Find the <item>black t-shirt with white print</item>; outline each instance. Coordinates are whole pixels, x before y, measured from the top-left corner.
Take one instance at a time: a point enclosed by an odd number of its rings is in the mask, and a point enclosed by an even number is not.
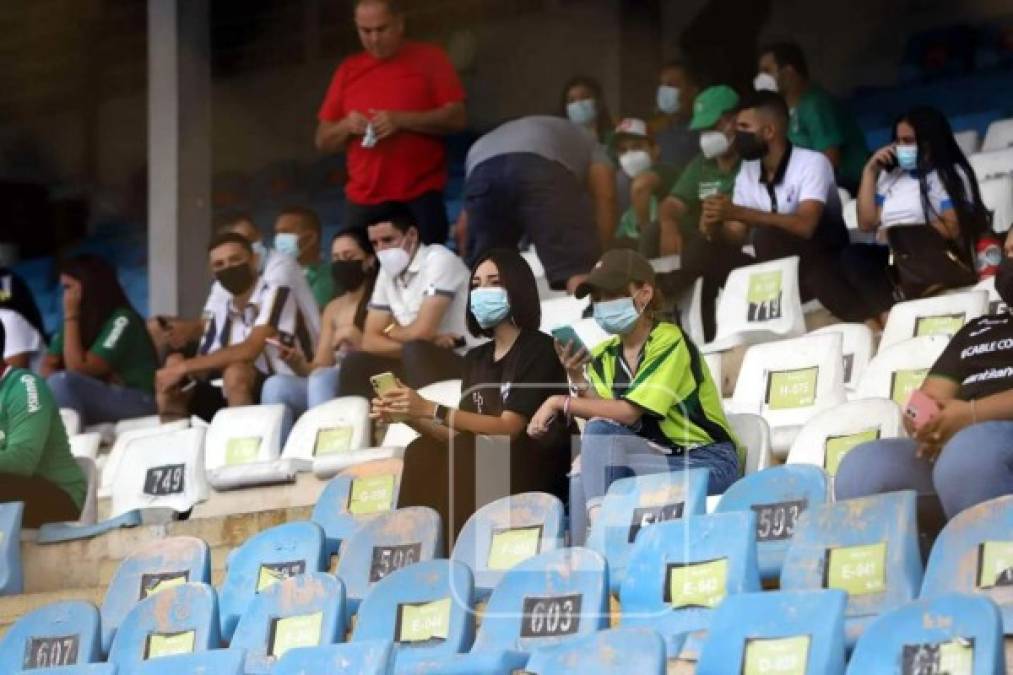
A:
[[[1013,389],[1013,314],[1006,313],[980,317],[967,323],[952,339],[930,371],[930,376],[943,377],[954,381],[961,386],[957,397],[962,400],[974,400]]]

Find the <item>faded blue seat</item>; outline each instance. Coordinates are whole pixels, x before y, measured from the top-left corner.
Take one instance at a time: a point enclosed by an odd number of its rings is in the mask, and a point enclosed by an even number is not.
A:
[[[244,675],[243,669],[245,653],[242,649],[217,649],[198,653],[166,656],[131,666],[129,675]]]
[[[530,652],[538,648],[564,643],[608,627],[608,598],[607,564],[601,555],[589,549],[579,547],[556,549],[524,560],[508,571],[494,590],[485,609],[482,622],[470,653],[434,660],[419,661],[405,671],[416,673],[495,674],[524,668]]]
[[[255,596],[244,613],[235,631],[230,647],[246,650],[245,673],[269,673],[276,660],[291,648],[326,645],[343,641],[345,632],[344,606],[345,590],[341,580],[322,572],[312,572],[294,576],[274,584]]]
[[[398,570],[376,583],[359,607],[353,641],[392,641],[396,662],[399,668],[419,660],[439,658],[468,651],[475,637],[475,617],[473,609],[474,582],[472,572],[462,563],[445,560],[433,560],[413,564]]]
[[[783,561],[790,543],[798,516],[810,506],[828,503],[828,483],[826,473],[818,466],[799,464],[788,464],[769,468],[746,476],[729,487],[720,500],[715,512],[752,511],[757,514],[757,561],[761,580],[775,580],[779,578]]]
[[[920,600],[882,615],[874,621],[858,642],[851,657],[847,671],[849,675],[885,675],[902,672],[947,673],[971,673],[975,675],[1002,675],[1006,672],[1001,615],[997,606],[988,597],[951,593],[937,596],[929,600]],[[901,669],[905,663],[921,665],[925,670]]]
[[[0,504],[0,596],[20,594],[23,590],[23,582],[21,556],[21,533],[22,519],[24,506],[22,502],[5,502]]]
[[[393,649],[390,641],[373,640],[315,647],[295,648],[286,652],[273,669],[272,675],[320,675],[334,673],[353,673],[357,675],[390,675],[393,662]]]
[[[0,673],[12,673],[24,668],[40,668],[84,664],[102,660],[99,636],[99,612],[91,603],[83,601],[64,601],[50,604],[23,615],[7,631],[0,645]]]
[[[117,675],[118,670],[115,664],[107,663],[95,663],[73,666],[68,666],[17,671],[21,675]]]
[[[323,530],[316,524],[311,522],[290,522],[259,532],[230,553],[226,578],[220,590],[221,612],[221,633],[224,640],[230,642],[238,621],[257,594],[282,579],[299,574],[326,570],[326,562]]]
[[[664,640],[653,630],[641,628],[616,628],[591,633],[555,646],[537,649],[531,655],[525,668],[526,672],[538,675],[614,675],[620,673],[636,673],[640,675],[664,675],[666,671],[666,657]]]
[[[483,506],[467,520],[455,544],[451,558],[469,566],[475,575],[476,599],[480,601],[487,599],[506,571],[519,562],[529,557],[561,547],[563,543],[564,526],[563,505],[555,496],[546,493],[532,492],[505,497]]]
[[[692,469],[687,471],[669,472],[623,478],[611,484],[589,533],[586,545],[604,556],[608,560],[611,591],[618,594],[625,573],[628,559],[637,535],[651,524],[706,513],[706,500],[709,471],[705,469]]]
[[[342,554],[338,563],[337,574],[345,584],[346,600],[345,606],[347,618],[358,611],[359,604],[374,584],[396,570],[414,563],[434,559],[443,548],[442,527],[439,513],[427,507],[408,507],[377,516],[362,525],[342,546]]]
[[[729,673],[778,672],[811,675],[843,675],[846,661],[844,639],[844,613],[847,601],[846,593],[838,590],[788,591],[738,594],[729,596],[713,613],[709,634],[713,637],[704,643],[696,671],[697,675],[724,675]],[[780,662],[784,667],[778,670],[767,670],[763,665]]]
[[[118,516],[91,524],[80,524],[72,522],[50,523],[43,524],[38,531],[37,544],[47,544],[92,538],[113,530],[138,526],[142,523],[141,511],[134,510],[126,512]]]
[[[108,660],[122,669],[128,669],[143,661],[176,654],[190,654],[219,648],[221,644],[219,629],[217,595],[209,584],[189,582],[160,591],[137,603],[124,619],[114,637]]]
[[[135,605],[153,593],[186,582],[210,583],[210,554],[208,546],[203,540],[193,537],[170,537],[148,543],[122,561],[108,586],[101,608],[101,636],[103,653],[109,653],[115,633],[123,620]]]
[[[916,515],[916,495],[914,491],[901,491],[818,506],[810,506],[798,520],[793,538],[783,565],[780,586],[782,590],[814,590],[824,588],[839,588],[849,593],[845,626],[847,642],[849,650],[875,616],[903,605],[915,598],[922,579],[922,567],[917,538]]]
[[[628,562],[626,576],[620,590],[622,610],[621,625],[655,629],[665,639],[668,658],[677,658],[685,650],[685,657],[696,658],[702,631],[706,631],[715,607],[727,596],[761,590],[756,561],[755,514],[745,512],[732,512],[657,523],[638,536]]]
[[[341,542],[350,536],[366,521],[377,514],[390,511],[396,506],[399,481],[395,476],[380,476],[355,477],[348,475],[339,475],[329,481],[320,495],[314,507],[311,519],[322,527],[325,533],[328,556],[337,555]],[[371,489],[385,488],[390,492],[390,498],[387,504],[369,504],[366,508],[379,510],[370,515],[355,515],[349,511],[354,486],[357,482],[362,483],[372,482],[377,484]]]
[[[1013,634],[1013,558],[1013,496],[1003,496],[971,507],[951,518],[936,540],[930,555],[921,589],[921,598],[931,598],[951,592],[987,595],[1000,606],[1005,634]]]

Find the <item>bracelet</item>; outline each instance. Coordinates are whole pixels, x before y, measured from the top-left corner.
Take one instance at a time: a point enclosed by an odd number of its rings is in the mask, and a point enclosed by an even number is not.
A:
[[[573,397],[567,396],[564,401],[563,408],[564,417],[568,420],[571,419],[570,412],[569,413],[570,405]]]

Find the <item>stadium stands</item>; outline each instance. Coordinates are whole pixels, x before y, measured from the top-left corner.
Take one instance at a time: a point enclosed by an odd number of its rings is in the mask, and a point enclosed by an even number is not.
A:
[[[273,675],[315,675],[319,673],[330,673],[351,672],[361,675],[389,675],[392,662],[392,645],[390,641],[363,641],[357,642],[316,647],[301,647],[287,650],[272,670]]]
[[[81,601],[64,601],[51,604],[24,615],[8,630],[0,644],[0,672],[12,673],[22,669],[31,669],[84,664],[101,661],[103,654],[100,647],[99,626],[99,612],[92,604]]]
[[[918,300],[897,303],[892,308],[879,345],[880,352],[906,339],[936,335],[945,335],[951,338],[966,322],[988,312],[988,300],[987,293],[980,291],[968,291],[967,293],[951,294]]]
[[[541,675],[604,675],[621,672],[627,672],[648,675],[663,675],[666,671],[666,660],[664,642],[657,633],[649,629],[627,628],[616,628],[592,633],[579,638],[570,639],[560,645],[536,649],[532,654],[525,668],[525,672]]]
[[[331,477],[343,469],[373,458],[365,456],[360,452],[371,445],[368,401],[360,397],[343,397],[332,400],[306,411],[295,423],[289,434],[282,452],[282,460],[293,462],[299,471],[310,468],[317,477],[324,479]]]
[[[17,594],[22,592],[23,584],[20,548],[23,502],[6,502],[0,504],[0,596]]]

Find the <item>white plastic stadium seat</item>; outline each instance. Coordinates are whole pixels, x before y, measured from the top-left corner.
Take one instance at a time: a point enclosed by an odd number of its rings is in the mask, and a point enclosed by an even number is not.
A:
[[[985,290],[988,294],[988,314],[995,314],[1007,311],[1007,307],[998,294],[995,287],[995,277],[993,276],[982,280],[972,288],[975,290]]]
[[[702,291],[703,281],[702,277],[696,280],[680,297],[677,301],[681,326],[686,334],[698,345],[703,345],[705,341],[702,313]]]
[[[217,490],[226,490],[256,485],[290,481],[294,478],[294,473],[282,475],[275,461],[280,458],[281,436],[285,407],[278,405],[258,405],[224,408],[218,411],[213,418],[206,437],[205,460],[208,481]]]
[[[846,400],[843,378],[842,337],[840,333],[828,333],[779,341],[750,347],[745,354],[731,403],[732,413],[750,413],[762,415],[771,428],[771,447],[774,455],[783,459],[801,426],[816,414],[828,408],[838,405]]]
[[[832,332],[840,333],[842,337],[842,348],[845,386],[850,389],[854,388],[861,374],[873,356],[873,335],[871,329],[863,323],[840,323],[824,327],[808,333],[812,335],[824,334]]]
[[[531,269],[536,281],[536,285],[539,299],[544,300],[559,297],[563,297],[567,294],[563,291],[558,291],[552,290],[549,286],[544,268],[533,246],[520,253],[521,255],[528,264]]]
[[[983,204],[993,213],[993,228],[996,232],[1003,233],[1008,231],[1013,223],[1013,175],[1004,175],[985,180],[979,181],[979,187]]]
[[[681,269],[681,256],[677,254],[650,259],[650,263],[656,274],[663,274]]]
[[[988,295],[986,291],[977,290],[897,303],[892,307],[878,347],[880,351],[902,341],[915,337],[938,334],[952,336],[967,322],[988,312]]]
[[[768,262],[746,266],[733,270],[728,277],[717,305],[717,333],[715,341],[702,347],[703,352],[720,351],[745,344],[752,344],[802,335],[806,331],[799,292],[798,275],[799,257],[793,256]]]
[[[989,151],[1013,147],[1013,117],[1004,119],[996,120],[989,124],[982,145],[982,151]]]
[[[77,458],[86,458],[94,462],[98,454],[101,438],[100,434],[94,433],[87,433],[72,435],[69,439],[71,454]]]
[[[977,152],[967,158],[972,167],[979,182],[1013,173],[1013,148],[1004,148],[987,152]]]
[[[123,433],[139,429],[150,428],[160,426],[162,422],[159,415],[152,415],[143,417],[124,419],[116,422],[114,427],[115,433],[118,436]]]
[[[588,306],[589,302],[588,298],[578,299],[573,296],[564,296],[541,301],[541,322],[540,331],[550,333],[552,329],[573,324],[583,319],[583,313]]]
[[[842,215],[847,228],[851,232],[857,232],[860,230],[857,216],[857,200],[852,199],[846,202],[842,202]]]
[[[80,416],[76,410],[68,408],[60,408],[59,410],[60,416],[68,436],[72,436],[81,433],[81,423]]]
[[[718,389],[720,394],[723,386],[723,357],[721,352],[711,352],[702,354],[704,360],[709,370],[711,377]]]
[[[113,518],[131,511],[172,511],[180,514],[189,511],[194,505],[207,499],[209,491],[205,476],[204,445],[206,431],[201,428],[188,428],[169,433],[139,438],[132,443],[131,451],[125,454],[114,479],[111,512]]]
[[[99,477],[99,473],[93,460],[84,456],[79,456],[74,458],[85,475],[87,484],[85,499],[78,520],[75,522],[80,525],[92,525],[96,523],[97,519],[97,494]]]
[[[318,478],[329,478],[346,467],[374,458],[360,456],[362,450],[370,445],[369,401],[364,397],[348,396],[333,399],[308,410],[299,417],[288,436],[279,462],[288,464],[300,471],[312,469]]]
[[[120,463],[134,440],[148,436],[157,435],[188,428],[189,424],[188,420],[180,420],[153,427],[143,428],[125,432],[117,437],[110,452],[103,463],[100,456],[96,463],[101,466],[101,477],[98,495],[102,498],[107,498],[112,496],[113,481]]]
[[[978,151],[980,143],[980,136],[977,130],[970,129],[954,133],[954,139],[957,144],[966,157]]]
[[[742,414],[728,414],[727,419],[736,437],[747,449],[746,463],[744,474],[748,475],[767,468],[773,464],[771,449],[771,437],[770,428],[765,419],[759,415],[744,413]]]
[[[841,204],[844,204],[853,199],[850,192],[846,189],[842,187],[838,187],[838,193]]]
[[[859,381],[856,391],[856,398],[890,398],[902,406],[906,404],[912,390],[918,388],[928,371],[943,352],[949,341],[949,337],[942,335],[932,335],[909,339],[879,350],[878,354],[872,359]]]

